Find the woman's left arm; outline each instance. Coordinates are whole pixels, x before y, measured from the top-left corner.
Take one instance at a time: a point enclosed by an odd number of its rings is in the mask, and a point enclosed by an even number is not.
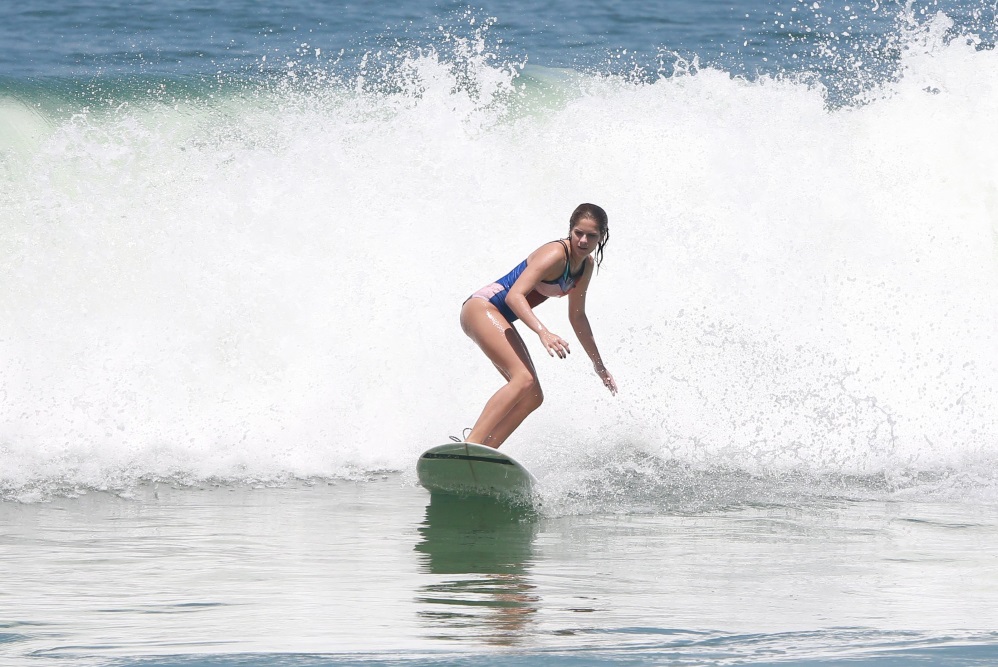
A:
[[[594,263],[589,257],[584,275],[580,279],[575,289],[569,292],[569,321],[579,341],[591,360],[595,371],[612,394],[617,394],[617,386],[612,376],[604,365],[597,347],[585,309],[586,294],[593,271]]]

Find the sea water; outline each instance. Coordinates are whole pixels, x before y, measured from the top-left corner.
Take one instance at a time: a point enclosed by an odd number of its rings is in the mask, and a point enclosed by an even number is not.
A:
[[[995,6],[985,2],[910,2],[414,3],[393,7],[296,1],[274,7],[235,1],[152,5],[36,2],[0,11],[0,663],[117,665],[518,664],[988,664],[998,661],[998,81]],[[540,481],[532,509],[428,496],[414,481],[417,454],[469,426],[501,380],[456,322],[461,301],[542,243],[565,234],[570,210],[587,200],[609,211],[610,241],[586,299],[597,342],[622,391],[611,398],[576,343],[568,360],[549,359],[524,328],[547,399],[504,446]],[[537,308],[545,325],[572,340],[563,302]]]

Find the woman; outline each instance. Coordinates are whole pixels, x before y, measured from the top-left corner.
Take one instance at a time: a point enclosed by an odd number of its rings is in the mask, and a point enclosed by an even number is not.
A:
[[[460,322],[464,331],[483,351],[508,382],[489,399],[466,441],[498,448],[529,414],[541,405],[543,396],[528,349],[512,324],[517,318],[538,335],[549,355],[564,358],[569,354],[569,345],[564,339],[545,328],[532,309],[550,297],[569,296],[569,320],[582,346],[593,363],[595,371],[613,395],[617,390],[616,384],[601,360],[585,310],[585,295],[594,270],[601,264],[603,249],[608,239],[608,222],[606,213],[601,207],[586,203],[576,208],[571,217],[568,238],[547,243],[532,253],[506,276],[476,292],[463,303]]]

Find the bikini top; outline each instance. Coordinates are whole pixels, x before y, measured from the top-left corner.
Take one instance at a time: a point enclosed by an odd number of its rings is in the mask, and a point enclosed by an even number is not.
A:
[[[576,274],[570,273],[570,251],[563,240],[553,241],[561,243],[566,255],[566,264],[562,276],[552,281],[542,281],[537,284],[532,292],[540,295],[545,298],[552,297],[562,297],[569,293],[583,274],[585,269],[585,262]],[[497,299],[504,304],[506,292],[509,290],[526,268],[527,260],[525,259],[507,274],[479,291],[476,295],[483,295],[490,300]],[[508,319],[512,313],[504,313]]]
[[[562,297],[569,293],[574,287],[585,271],[585,262],[583,262],[576,274],[571,274],[570,257],[570,252],[567,244],[562,240],[558,240],[565,252],[566,262],[564,271],[561,277],[552,281],[541,281],[535,287],[535,291],[546,297]]]

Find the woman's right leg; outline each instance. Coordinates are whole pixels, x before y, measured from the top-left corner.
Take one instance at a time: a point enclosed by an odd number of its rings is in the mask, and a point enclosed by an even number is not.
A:
[[[507,381],[488,401],[468,437],[467,441],[498,448],[531,412],[541,405],[543,396],[530,356],[522,339],[516,330],[489,301],[479,298],[471,298],[462,306],[461,321],[463,330],[483,351]]]

